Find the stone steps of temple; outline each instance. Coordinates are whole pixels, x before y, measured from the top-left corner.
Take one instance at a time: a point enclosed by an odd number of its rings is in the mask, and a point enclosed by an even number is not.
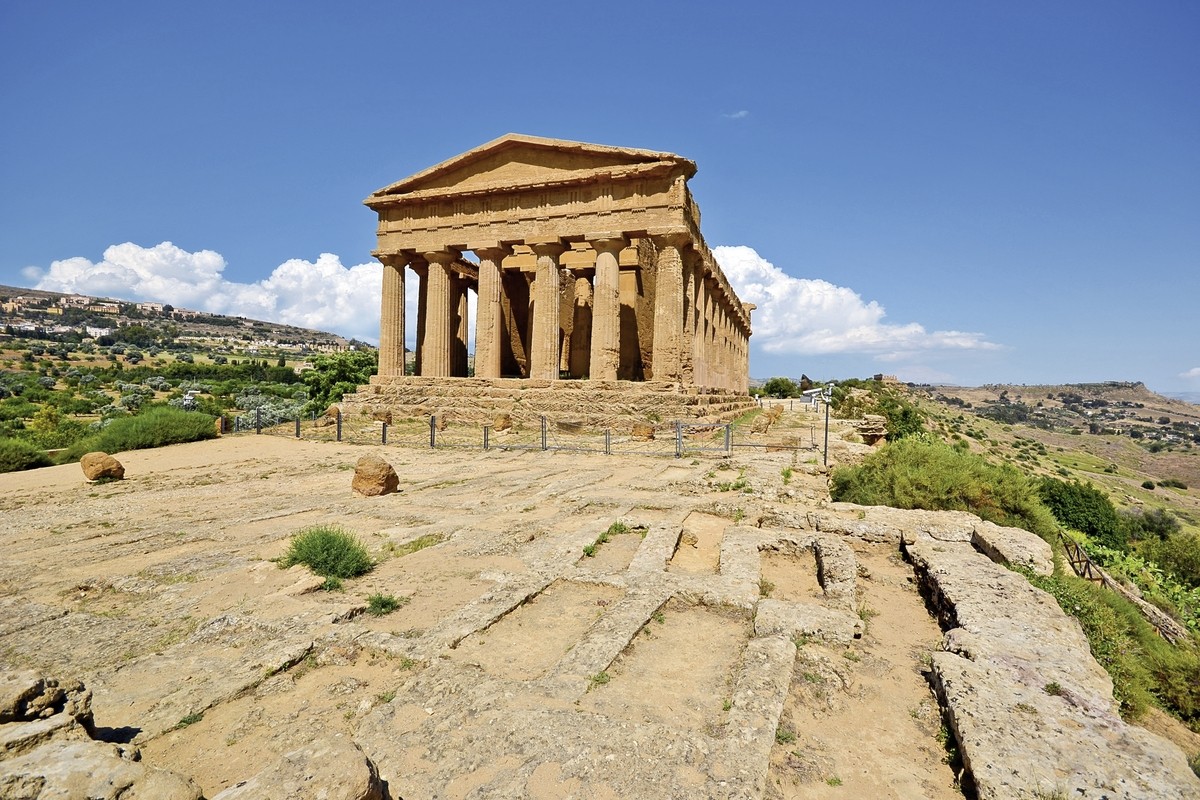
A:
[[[509,379],[492,380],[465,378],[444,379],[404,377],[377,378],[342,400],[344,413],[409,417],[434,415],[466,421],[489,422],[497,415],[508,414],[518,419],[530,420],[545,416],[552,420],[606,426],[620,423],[674,420],[712,422],[729,420],[757,406],[751,397],[724,391],[689,387],[668,383],[611,381],[532,381]]]

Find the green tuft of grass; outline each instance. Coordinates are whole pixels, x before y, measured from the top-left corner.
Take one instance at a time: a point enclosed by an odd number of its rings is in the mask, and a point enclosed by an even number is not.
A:
[[[204,717],[204,712],[194,712],[186,715],[180,719],[178,723],[174,727],[174,729],[181,729],[202,721]]]
[[[794,732],[787,728],[783,727],[779,727],[776,731],[775,736],[775,740],[777,744],[789,744],[796,741],[796,736]]]
[[[321,587],[325,591],[341,591],[343,588],[343,582],[340,578],[329,576],[331,577],[326,577]]]
[[[381,593],[378,593],[368,596],[368,613],[377,616],[382,616],[394,612],[410,600],[406,597],[401,599],[391,595],[385,595]]]
[[[319,525],[302,530],[293,536],[288,550],[280,562],[281,566],[285,568],[304,563],[317,575],[328,578],[347,579],[357,577],[370,571],[374,565],[367,551],[354,535],[337,526],[329,525]]]
[[[606,671],[602,671],[590,677],[590,682],[591,686],[601,686],[610,682],[611,676]]]
[[[444,540],[444,536],[437,534],[426,534],[403,544],[396,545],[389,542],[386,548],[391,555],[395,557],[403,557],[440,543]]]

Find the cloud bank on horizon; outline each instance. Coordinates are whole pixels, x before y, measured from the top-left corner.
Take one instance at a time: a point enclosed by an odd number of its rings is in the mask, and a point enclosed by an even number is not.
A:
[[[876,301],[865,302],[857,292],[822,280],[793,277],[762,257],[752,248],[745,246],[716,246],[713,253],[741,299],[757,306],[752,318],[753,342],[767,353],[806,355],[861,354],[873,356],[879,361],[893,361],[933,351],[996,350],[1001,346],[988,341],[983,334],[957,331],[927,331],[920,323],[892,324],[884,322],[885,308]]]
[[[373,262],[345,267],[337,255],[322,252],[315,262],[293,258],[276,267],[266,279],[247,284],[225,278],[226,261],[219,253],[208,250],[188,252],[167,241],[147,248],[129,242],[108,247],[99,263],[80,256],[52,262],[48,269],[29,268],[24,275],[39,289],[173,304],[179,307],[283,323],[332,332],[370,342],[377,342],[381,287],[379,265]],[[712,251],[742,300],[758,305],[753,315],[753,346],[769,354],[824,355],[863,354],[886,362],[932,351],[998,349],[981,334],[955,331],[927,331],[920,323],[892,324],[885,322],[886,311],[877,301],[865,301],[857,292],[822,280],[792,277],[747,246],[717,246]],[[415,316],[414,292],[409,292],[408,316]],[[415,318],[407,328],[415,333]]]

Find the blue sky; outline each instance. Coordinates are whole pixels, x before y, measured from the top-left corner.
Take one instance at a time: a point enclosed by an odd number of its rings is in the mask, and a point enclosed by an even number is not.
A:
[[[674,152],[699,163],[691,188],[703,212],[704,236],[745,298],[757,302],[750,374],[829,378],[891,373],[907,380],[965,384],[1141,380],[1160,392],[1200,391],[1200,10],[1195,2],[651,2],[565,3],[53,2],[0,5],[0,283],[104,294],[306,324],[368,339],[377,336],[379,267],[371,258],[375,217],[360,202],[372,191],[509,131]]]

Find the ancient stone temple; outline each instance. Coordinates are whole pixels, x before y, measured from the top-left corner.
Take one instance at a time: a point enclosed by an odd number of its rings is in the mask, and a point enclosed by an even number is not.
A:
[[[614,417],[725,418],[748,407],[748,346],[752,305],[740,301],[700,235],[700,213],[686,184],[697,165],[675,154],[508,134],[377,191],[364,201],[379,217],[377,258],[384,264],[379,371],[369,384],[345,399],[350,408],[407,414],[438,413],[480,419],[502,412],[597,420]],[[468,352],[468,292],[477,293],[473,377]],[[415,332],[405,331],[405,297],[415,293],[418,310]],[[406,360],[405,342],[414,333],[413,363]]]

